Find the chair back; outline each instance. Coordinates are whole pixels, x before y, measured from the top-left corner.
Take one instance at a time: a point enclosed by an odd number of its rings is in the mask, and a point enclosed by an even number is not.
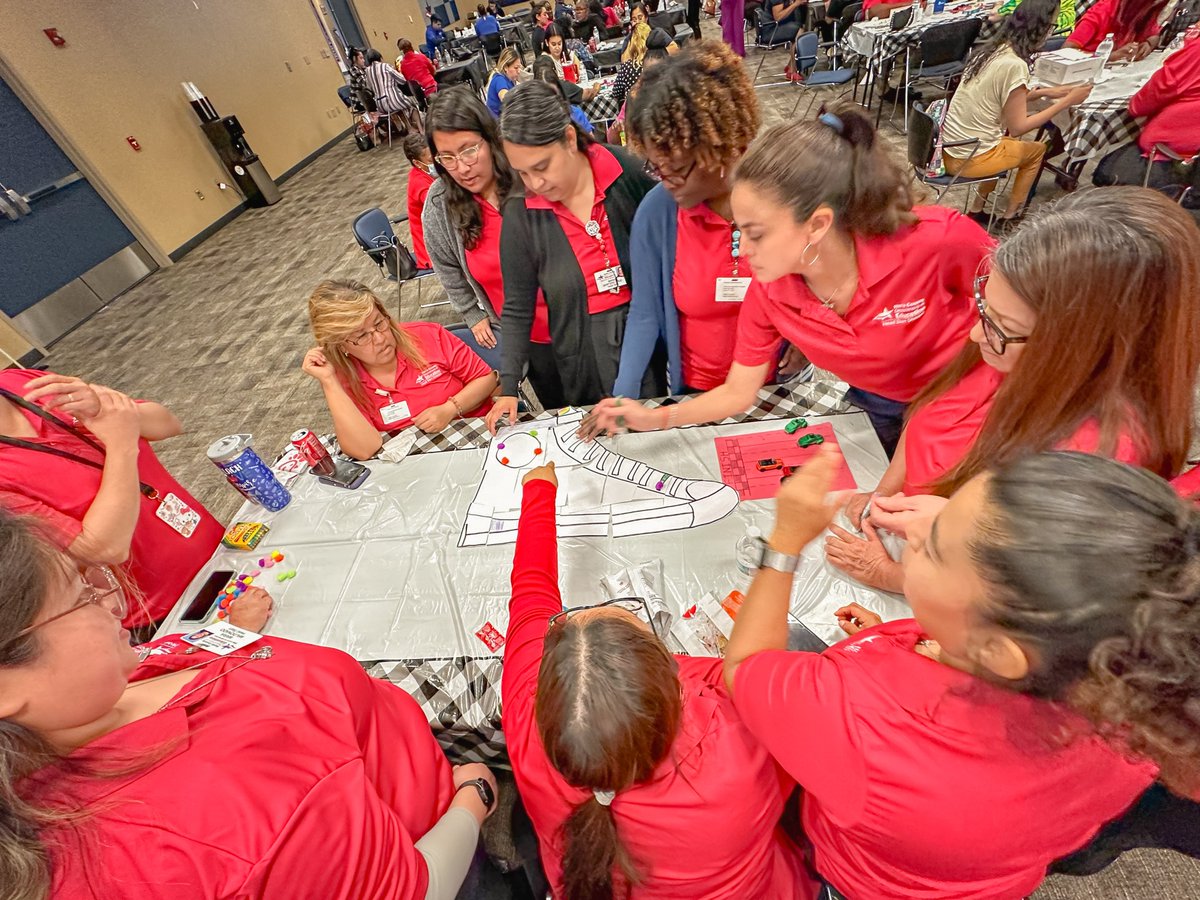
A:
[[[379,207],[365,210],[352,221],[352,230],[359,247],[378,262],[382,250],[395,246],[396,238],[387,215]]]
[[[352,109],[352,88],[348,85],[342,85],[337,91],[339,98],[348,109]]]
[[[446,327],[450,334],[459,339],[485,361],[489,368],[499,372],[502,368],[502,357],[501,352],[502,348],[500,330],[493,326],[493,332],[497,339],[497,345],[493,348],[485,348],[476,339],[470,327],[464,324]]]
[[[818,59],[819,37],[816,31],[810,31],[799,35],[796,40],[795,53],[797,70],[804,76],[816,66]]]
[[[982,19],[973,18],[931,26],[920,35],[921,65],[924,69],[949,63],[964,62],[982,27]]]
[[[920,102],[914,102],[911,107],[908,125],[907,144],[908,161],[919,174],[923,174],[933,158],[938,130],[937,123]]]
[[[910,25],[914,14],[912,6],[907,6],[892,11],[889,16],[889,30],[894,31],[902,30]]]
[[[842,21],[855,22],[860,20],[863,4],[861,1],[847,5],[843,10],[842,17]]]
[[[503,47],[503,40],[500,32],[483,34],[480,38],[483,49],[490,57],[498,57],[502,51]]]
[[[412,80],[407,80],[406,85],[409,93],[413,98],[421,112],[427,111],[427,99],[424,90],[420,84]]]

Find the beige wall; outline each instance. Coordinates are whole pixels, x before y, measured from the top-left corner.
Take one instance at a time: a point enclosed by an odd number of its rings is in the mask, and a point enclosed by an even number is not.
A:
[[[394,61],[397,54],[396,41],[401,37],[406,37],[413,42],[415,48],[424,42],[425,24],[423,13],[423,3],[418,0],[353,0],[353,4],[363,29],[365,38],[373,48],[378,49],[387,61]]]
[[[180,87],[180,81],[194,81],[223,115],[236,114],[270,175],[278,176],[348,128],[351,118],[335,92],[344,83],[307,0],[174,0],[142,3],[87,0],[63,0],[53,4],[0,0],[0,56],[37,107],[81,154],[141,232],[165,252],[174,251],[240,203],[236,190],[220,191],[215,182],[229,178],[204,137]],[[68,45],[56,49],[41,31],[56,27]],[[125,140],[134,135],[143,149],[134,153]]]

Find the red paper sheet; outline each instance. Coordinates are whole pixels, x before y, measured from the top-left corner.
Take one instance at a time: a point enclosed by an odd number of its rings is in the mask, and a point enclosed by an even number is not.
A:
[[[781,460],[785,466],[797,468],[809,461],[824,445],[839,446],[831,424],[823,423],[800,429],[794,434],[788,434],[783,430],[788,421],[781,420],[778,429],[715,439],[722,481],[736,490],[742,500],[771,499],[777,493],[783,473],[777,469],[759,472],[757,465],[760,460],[775,458]],[[853,476],[843,460],[830,490],[855,490],[857,486]],[[825,444],[800,447],[796,441],[805,434],[821,434]]]

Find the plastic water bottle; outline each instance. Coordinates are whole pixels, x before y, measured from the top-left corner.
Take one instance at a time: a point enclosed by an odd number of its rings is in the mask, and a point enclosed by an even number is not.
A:
[[[1115,46],[1114,33],[1108,33],[1104,39],[1098,46],[1094,54],[1095,57],[1102,58],[1102,67],[1106,66]]]
[[[756,526],[752,525],[747,527],[745,534],[737,543],[735,553],[736,565],[741,572],[748,575],[752,574],[757,570],[762,553],[761,542],[763,537],[761,529]]]
[[[912,5],[912,17],[909,25],[915,25],[921,21],[922,11],[919,0],[913,0]]]

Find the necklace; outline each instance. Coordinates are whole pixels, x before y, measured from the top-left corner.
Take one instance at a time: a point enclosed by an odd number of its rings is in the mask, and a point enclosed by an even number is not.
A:
[[[844,281],[832,292],[827,297],[823,299],[818,296],[819,302],[826,308],[831,310],[834,308],[836,296],[858,275],[856,251],[852,248],[851,253],[851,268],[850,273]]]
[[[154,682],[185,672],[199,669],[223,660],[234,659],[241,659],[240,663],[227,669],[216,676],[172,698],[159,708],[160,712],[253,661],[272,658],[273,654],[273,649],[270,645],[266,645],[243,657],[233,656],[220,656],[184,668],[130,684],[130,688],[136,687]]]

